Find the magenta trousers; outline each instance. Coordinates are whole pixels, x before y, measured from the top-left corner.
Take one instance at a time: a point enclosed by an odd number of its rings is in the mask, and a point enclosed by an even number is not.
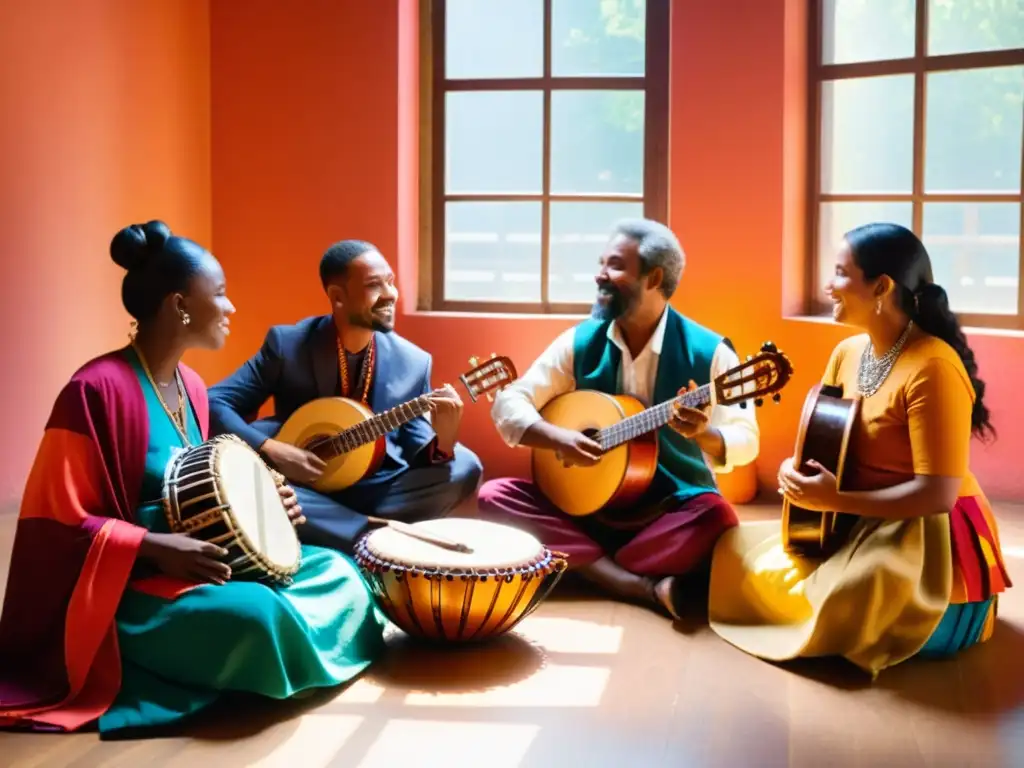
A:
[[[579,568],[606,556],[626,570],[638,575],[658,577],[686,574],[707,561],[718,538],[728,529],[738,524],[737,515],[729,503],[717,493],[705,493],[687,500],[677,508],[662,515],[639,530],[626,532],[601,530],[602,526],[591,518],[574,518],[561,512],[546,499],[531,481],[505,478],[488,481],[479,490],[480,517],[528,531],[550,549],[568,555],[570,569]]]

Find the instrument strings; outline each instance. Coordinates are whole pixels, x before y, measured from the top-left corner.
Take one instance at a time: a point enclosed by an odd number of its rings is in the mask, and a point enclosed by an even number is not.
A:
[[[306,449],[314,452],[328,446],[337,454],[345,453],[366,444],[373,442],[429,410],[431,396],[428,394],[399,405],[339,432],[335,435],[318,438],[307,444]]]
[[[597,436],[597,441],[604,451],[606,451],[665,425],[670,421],[676,403],[688,408],[701,408],[711,402],[711,384],[706,384],[696,389],[688,391],[683,394],[665,402],[647,409],[600,431]]]

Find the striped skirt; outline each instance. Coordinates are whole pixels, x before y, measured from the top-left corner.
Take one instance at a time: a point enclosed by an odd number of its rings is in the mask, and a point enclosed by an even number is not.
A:
[[[948,658],[976,644],[987,641],[993,633],[997,611],[998,595],[1012,585],[1007,573],[999,542],[997,525],[985,496],[968,496],[959,498],[950,515],[950,528],[953,564],[953,582],[949,606],[940,623],[917,655],[923,658]]]

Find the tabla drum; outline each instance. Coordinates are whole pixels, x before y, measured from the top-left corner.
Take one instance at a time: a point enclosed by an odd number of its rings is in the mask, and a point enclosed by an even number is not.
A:
[[[505,634],[540,605],[561,577],[567,566],[566,556],[550,551],[531,535],[516,528],[477,519],[445,518],[415,523],[413,529],[466,544],[473,552],[459,552],[416,538],[389,527],[377,529],[360,538],[354,555],[382,611],[401,629],[413,636],[431,641],[460,643],[486,640]]]
[[[174,457],[167,468],[163,496],[165,513],[172,532],[185,534],[221,546],[229,552],[224,561],[232,568],[232,579],[255,581],[286,586],[300,566],[301,553],[299,540],[279,493],[277,478],[261,457],[235,435],[223,435],[186,449]]]

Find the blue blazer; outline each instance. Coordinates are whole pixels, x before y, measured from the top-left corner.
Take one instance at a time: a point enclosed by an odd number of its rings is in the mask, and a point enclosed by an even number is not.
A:
[[[309,317],[293,325],[274,326],[269,331],[260,350],[230,376],[209,389],[211,434],[235,433],[257,451],[267,438],[275,436],[292,412],[313,399],[338,396],[340,387],[336,332],[332,316]],[[371,410],[379,413],[431,391],[431,355],[394,333],[375,332],[375,370],[370,395]],[[378,473],[362,481],[361,485],[387,484],[412,465],[436,436],[428,420],[421,415],[386,435],[386,454]],[[271,396],[274,400],[275,412],[271,418],[250,422]]]

